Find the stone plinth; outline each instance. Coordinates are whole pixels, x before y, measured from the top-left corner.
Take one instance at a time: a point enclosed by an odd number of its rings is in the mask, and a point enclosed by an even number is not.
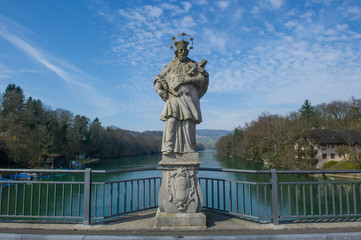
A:
[[[154,228],[167,229],[206,229],[206,217],[202,210],[202,194],[198,177],[198,168],[201,163],[199,160],[198,153],[187,153],[185,154],[171,154],[163,155],[162,159],[159,163],[163,169],[163,174],[162,183],[159,194],[159,207],[155,219]]]

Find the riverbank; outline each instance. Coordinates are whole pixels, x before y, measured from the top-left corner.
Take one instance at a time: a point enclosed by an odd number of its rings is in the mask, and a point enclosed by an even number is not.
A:
[[[87,158],[83,158],[85,159],[75,159],[71,160],[71,162],[75,161],[79,162],[84,165],[86,164],[95,163],[93,162],[97,162],[101,159],[97,158],[93,158],[89,159]]]

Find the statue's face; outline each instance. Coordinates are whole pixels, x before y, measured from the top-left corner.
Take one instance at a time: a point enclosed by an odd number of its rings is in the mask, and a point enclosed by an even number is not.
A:
[[[181,48],[177,49],[177,56],[180,61],[185,61],[187,58],[188,52],[187,48]]]

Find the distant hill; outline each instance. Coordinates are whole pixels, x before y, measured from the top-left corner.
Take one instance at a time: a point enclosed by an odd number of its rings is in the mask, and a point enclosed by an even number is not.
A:
[[[232,131],[224,130],[219,130],[206,129],[202,130],[196,130],[196,139],[197,143],[200,143],[204,145],[206,149],[213,149],[217,141],[223,136],[225,136],[231,133],[232,133]]]
[[[223,136],[225,136],[233,132],[232,131],[224,130],[203,129],[201,130],[196,130],[196,139],[197,143],[199,143],[203,144],[206,149],[213,149],[217,141]],[[125,131],[134,136],[148,136],[152,137],[156,139],[161,139],[163,132],[161,131],[148,131],[140,132],[125,130]]]

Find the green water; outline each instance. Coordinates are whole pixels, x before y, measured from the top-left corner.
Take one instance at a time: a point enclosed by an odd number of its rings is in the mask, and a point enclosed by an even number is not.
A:
[[[83,216],[83,187],[81,183],[84,179],[84,174],[53,175],[49,178],[41,178],[34,180],[35,184],[30,184],[25,181],[7,186],[3,185],[0,190],[0,215],[78,216]],[[361,214],[361,190],[360,182],[354,185],[345,183],[336,185],[324,184],[319,189],[317,185],[308,184],[312,182],[327,180],[321,177],[317,178],[302,174],[294,174],[282,175],[278,174],[279,182],[309,182],[306,184],[292,185],[284,185],[279,187],[279,201],[280,215],[297,215],[324,214],[354,213]],[[117,182],[124,180],[154,177],[161,177],[162,173],[160,170],[151,171],[105,174],[92,174],[92,183],[115,182],[114,184],[100,184],[92,187],[92,216],[111,216],[141,209],[149,208],[157,204],[157,193],[160,183],[141,181],[130,183]],[[205,186],[205,180],[201,180],[204,205],[226,210],[238,211],[243,214],[250,215],[252,210],[252,215],[270,216],[270,185],[258,185],[244,184],[242,182],[269,182],[270,174],[245,174],[221,172],[199,171],[199,178],[215,178],[241,182],[241,183],[229,182],[218,185],[216,181],[213,186],[208,181],[208,196]],[[121,169],[128,169],[156,167],[161,159],[160,155],[152,156],[138,156],[108,159],[104,159],[84,166],[96,170]],[[201,167],[258,170],[264,170],[269,168],[261,163],[239,159],[232,159],[220,157],[214,152],[200,152]],[[65,182],[62,184],[50,184],[54,181]],[[135,192],[137,188],[141,189],[140,193]],[[47,181],[47,183],[36,183],[39,181]],[[74,182],[80,183],[71,186]]]

